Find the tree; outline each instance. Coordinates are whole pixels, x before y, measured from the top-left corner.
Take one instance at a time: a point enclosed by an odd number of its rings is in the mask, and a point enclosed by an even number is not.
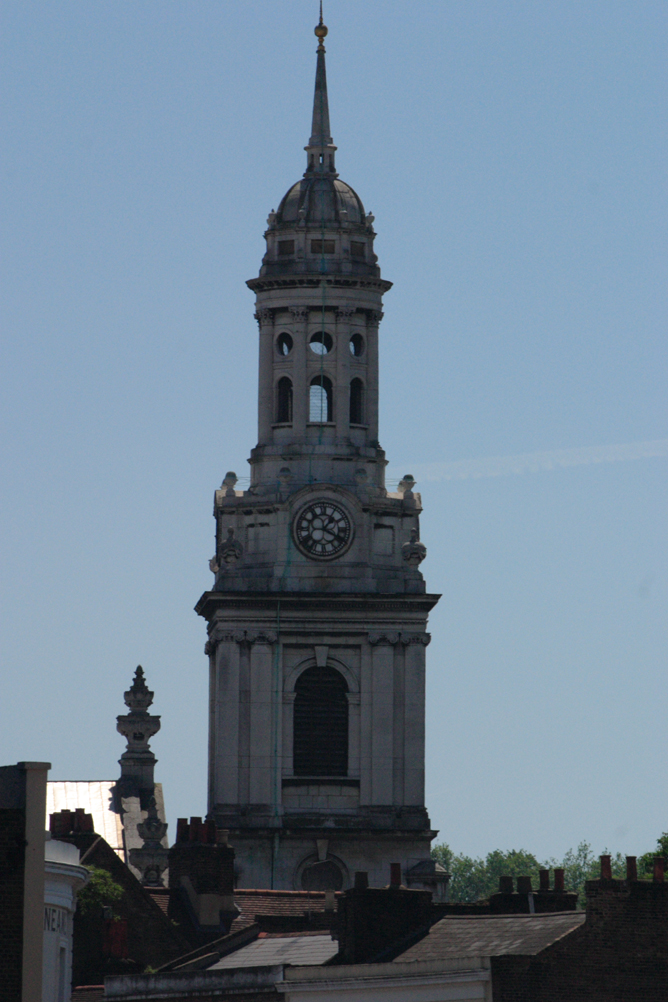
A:
[[[647,853],[640,857],[638,864],[638,873],[640,877],[644,876],[647,877],[653,875],[654,860],[656,856],[662,856],[668,866],[668,832],[664,832],[657,840],[657,847],[656,851]]]
[[[111,875],[106,869],[94,866],[88,866],[90,877],[88,882],[77,896],[77,909],[81,915],[86,915],[97,909],[110,908],[123,897],[124,891],[122,886],[113,879]]]
[[[538,870],[545,869],[563,868],[565,890],[578,893],[578,905],[584,909],[586,903],[585,886],[586,881],[600,877],[600,863],[587,842],[582,841],[575,850],[569,849],[562,860],[550,859],[540,864],[534,855],[524,850],[494,850],[485,857],[476,859],[463,855],[458,855],[445,843],[434,845],[431,856],[450,873],[449,892],[449,901],[470,903],[487,898],[499,889],[499,877],[506,875],[516,878],[520,876],[531,876],[533,888],[538,889]],[[612,875],[616,878],[623,878],[626,872],[625,857],[618,853],[611,856]],[[668,859],[668,833],[658,841],[665,846],[665,854]],[[642,860],[651,858],[653,866],[653,853]]]

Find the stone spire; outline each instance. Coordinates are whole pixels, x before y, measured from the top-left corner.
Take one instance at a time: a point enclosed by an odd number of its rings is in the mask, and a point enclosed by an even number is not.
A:
[[[147,688],[142,667],[137,666],[132,686],[124,694],[124,699],[130,713],[117,716],[117,730],[127,738],[127,748],[119,761],[121,768],[121,783],[132,784],[138,791],[153,790],[154,784],[154,767],[157,760],[150,749],[149,741],[160,729],[160,716],[149,714],[147,709],[153,702],[154,693]]]
[[[304,148],[307,153],[307,166],[306,175],[313,171],[324,173],[335,174],[334,155],[336,148],[333,144],[330,128],[327,87],[324,39],[329,31],[322,20],[322,3],[320,3],[320,21],[314,30],[319,42],[317,50],[317,58],[311,135],[308,146]]]

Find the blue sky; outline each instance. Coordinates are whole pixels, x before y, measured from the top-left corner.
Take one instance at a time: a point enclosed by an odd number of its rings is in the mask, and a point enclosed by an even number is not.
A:
[[[666,279],[666,4],[657,2],[461,2],[325,0],[330,106],[338,169],[374,214],[382,275],[393,281],[381,330],[381,438],[394,477],[413,472],[423,496],[427,587],[443,596],[429,624],[427,804],[440,838],[470,855],[512,846],[556,857],[584,838],[596,849],[645,852],[668,827],[666,760]],[[257,338],[252,296],[243,283],[259,271],[266,215],[302,173],[315,65],[314,2],[3,2],[3,435],[2,762],[48,759],[55,779],[115,778],[123,743],[114,726],[136,664],[143,664],[163,727],[153,742],[173,833],[176,817],[205,812],[207,691],[204,624],[191,610],[211,581],[212,493],[228,468],[247,476],[246,458],[255,442]]]

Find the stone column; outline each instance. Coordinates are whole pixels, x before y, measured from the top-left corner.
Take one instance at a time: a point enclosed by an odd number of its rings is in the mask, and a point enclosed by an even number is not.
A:
[[[404,747],[404,780],[403,803],[407,806],[424,806],[425,719],[425,649],[431,639],[428,633],[402,634],[402,643],[405,647],[405,699],[404,704],[405,724]]]
[[[334,412],[336,421],[336,435],[337,441],[346,443],[349,439],[350,427],[349,415],[350,411],[350,351],[349,347],[350,335],[350,319],[355,310],[354,306],[346,305],[336,309],[336,379]]]
[[[361,748],[360,717],[361,700],[360,693],[348,692],[347,697],[348,701],[349,729],[348,770],[348,775],[352,778],[358,778],[360,775],[360,752]]]
[[[361,652],[360,679],[360,805],[367,806],[372,804],[372,776],[371,772],[372,754],[372,695],[372,648],[368,643],[362,645]]]
[[[303,441],[306,436],[306,425],[308,418],[308,398],[309,392],[307,384],[307,344],[308,310],[299,306],[293,306],[289,308],[292,315],[293,343],[293,441]]]
[[[389,632],[380,634],[370,634],[369,638],[372,648],[372,792],[371,803],[376,806],[393,804],[393,716],[394,646],[400,637],[397,633]]]
[[[212,728],[214,735],[211,748],[213,781],[210,795],[212,799],[209,804],[210,811],[216,804],[237,804],[239,800],[239,708],[240,686],[240,643],[243,639],[243,632],[232,632],[215,628],[209,643],[214,649]]]
[[[255,315],[260,329],[259,348],[258,418],[258,444],[263,445],[272,442],[272,426],[275,418],[274,409],[275,405],[274,376],[274,334],[273,311],[269,309],[261,309]]]
[[[294,775],[293,754],[294,710],[294,704],[296,695],[294,691],[292,692],[283,692],[282,697],[283,711],[282,752],[281,758],[282,762],[282,774],[289,776]]]
[[[367,375],[366,398],[366,416],[368,428],[368,441],[377,442],[379,431],[378,425],[379,417],[379,349],[378,345],[379,333],[379,324],[383,315],[381,311],[369,311],[366,333]]]
[[[248,630],[247,639],[251,645],[250,652],[250,735],[249,800],[251,805],[269,805],[274,801],[272,788],[273,772],[272,768],[276,725],[274,720],[272,690],[273,670],[273,646],[277,640],[275,634],[262,632],[252,633]]]

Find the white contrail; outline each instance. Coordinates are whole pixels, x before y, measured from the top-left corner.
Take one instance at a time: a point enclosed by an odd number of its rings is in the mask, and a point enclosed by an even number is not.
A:
[[[419,465],[410,469],[418,482],[457,480],[493,477],[584,465],[617,462],[668,456],[668,438],[659,440],[602,446],[590,446],[522,454]],[[388,479],[399,479],[395,470],[388,471]]]

